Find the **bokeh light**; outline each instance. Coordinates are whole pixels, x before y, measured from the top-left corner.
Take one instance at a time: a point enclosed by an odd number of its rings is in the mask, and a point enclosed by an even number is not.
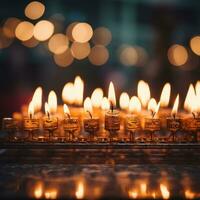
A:
[[[135,48],[132,46],[128,46],[124,45],[126,46],[122,46],[120,50],[120,54],[119,59],[120,57],[120,62],[125,66],[133,66],[137,64],[138,60],[138,53],[136,49],[137,48]]]
[[[33,36],[32,38],[26,41],[23,41],[22,44],[27,47],[31,48],[36,47],[39,43],[38,39],[37,41]]]
[[[100,44],[98,45],[102,45],[106,46],[110,43],[112,39],[112,35],[109,29],[104,27],[100,27],[96,29],[95,28],[94,33],[92,39],[93,43],[97,45]]]
[[[69,40],[72,42],[74,41],[74,39],[72,35],[72,31],[74,27],[74,26],[78,24],[78,22],[74,22],[70,24],[69,25],[66,30],[66,34]]]
[[[190,41],[190,46],[192,50],[196,55],[200,56],[200,36],[197,36],[193,37]]]
[[[59,33],[54,35],[50,38],[50,39],[48,43],[49,50],[53,53],[56,54],[60,54],[64,53],[67,49],[69,44],[68,37],[67,39],[66,35]]]
[[[73,42],[71,46],[71,50],[72,54],[74,57],[75,58],[79,60],[86,58],[90,53],[90,45],[87,41],[87,43],[83,43]]]
[[[23,41],[29,40],[33,35],[34,27],[35,26],[31,23],[27,21],[22,21],[24,22],[20,22],[17,26],[15,32],[16,37],[20,40]]]
[[[15,30],[17,26],[20,22],[21,21],[17,18],[11,17],[13,18],[8,18],[5,22],[3,26],[3,31],[5,36],[9,38],[14,38],[15,36]]]
[[[73,28],[72,32],[72,36],[76,42],[83,43],[87,42],[91,39],[93,35],[93,31],[91,26],[87,23],[77,23]]]
[[[52,35],[54,31],[54,26],[50,21],[44,20],[39,21],[35,26],[34,29],[34,36],[37,40],[42,41],[44,41],[50,38]]]
[[[29,3],[26,7],[24,13],[25,11],[25,16],[33,20],[40,18],[44,13],[45,11],[45,7],[41,2],[35,1],[33,1]]]
[[[10,46],[13,41],[14,40],[5,36],[7,35],[5,35],[3,30],[1,28],[0,31],[0,49],[6,48]]]
[[[94,65],[100,66],[101,65],[105,64],[108,60],[109,56],[109,52],[108,52],[107,48],[101,45],[97,45],[95,46],[91,49],[91,51],[89,57],[89,61]]]
[[[60,54],[55,54],[54,56],[54,60],[57,65],[61,67],[66,67],[72,64],[74,59],[70,50],[71,49],[67,49],[64,53]]]
[[[188,53],[185,47],[181,45],[175,44],[171,46],[168,51],[168,57],[169,61],[172,65],[179,66],[183,65],[187,62],[188,58]]]

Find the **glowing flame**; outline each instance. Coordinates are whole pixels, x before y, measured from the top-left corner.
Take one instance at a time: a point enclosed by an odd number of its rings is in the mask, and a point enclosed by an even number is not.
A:
[[[152,117],[154,117],[158,112],[160,106],[160,102],[157,104],[156,100],[153,98],[151,98],[148,104],[148,110],[152,112]]]
[[[128,109],[129,105],[130,98],[128,94],[125,92],[123,92],[120,96],[119,102],[120,106],[120,108],[125,110]]]
[[[101,109],[104,110],[109,110],[110,106],[110,103],[107,97],[103,97],[101,104]]]
[[[101,104],[103,97],[103,90],[100,88],[96,88],[93,92],[91,96],[92,105],[95,107],[99,108],[101,105]]]
[[[197,81],[196,86],[195,84],[195,89],[197,101],[197,112],[200,113],[200,81]]]
[[[67,105],[65,103],[63,106],[63,110],[65,114],[70,115],[70,111]]]
[[[163,88],[160,98],[160,103],[161,107],[167,107],[169,103],[171,91],[171,85],[168,83],[166,83]]]
[[[83,81],[80,77],[81,76],[77,76],[75,79],[74,83],[75,97],[75,104],[78,105],[82,105],[83,101],[84,86],[84,82]]]
[[[143,196],[143,197],[147,195],[147,184],[146,183],[142,183],[140,186],[141,195]]]
[[[185,193],[185,198],[188,199],[194,199],[195,197],[195,193],[190,191],[191,190],[186,190]]]
[[[50,114],[50,110],[49,106],[47,102],[45,102],[45,113],[48,117]]]
[[[142,80],[141,79],[138,83],[137,92],[139,98],[141,102],[143,107],[146,107],[148,103],[148,101],[149,101],[151,97],[150,90],[148,83],[147,83]]]
[[[80,183],[79,181],[77,189],[75,193],[76,198],[79,199],[83,199],[84,197],[84,185],[81,181]]]
[[[134,96],[130,99],[129,106],[129,112],[134,113],[139,113],[141,110],[141,103],[138,97]]]
[[[57,190],[54,189],[54,190],[45,191],[44,195],[46,199],[56,199],[57,197],[57,192],[58,194]]]
[[[70,82],[66,83],[62,91],[62,99],[65,103],[72,104],[74,103],[76,97],[75,95],[74,88],[74,84]]]
[[[110,81],[108,93],[108,98],[110,102],[111,102],[113,106],[116,106],[116,99],[114,86],[112,81],[111,83]]]
[[[40,199],[42,197],[43,193],[43,189],[42,184],[38,184],[34,190],[34,196],[36,199]]]
[[[170,193],[166,185],[162,184],[160,184],[160,189],[162,196],[163,199],[169,199],[170,197]]]
[[[41,110],[42,106],[42,89],[43,88],[39,87],[35,90],[33,97],[32,98],[33,105],[34,103],[34,108],[35,112],[37,112]]]
[[[178,94],[175,100],[172,110],[171,114],[173,118],[174,116],[174,119],[176,115],[177,115],[179,103],[179,94]]]
[[[88,97],[87,97],[84,102],[84,110],[87,112],[92,113],[93,109],[92,108],[92,103],[90,98]]]
[[[28,116],[31,118],[33,118],[34,114],[34,105],[32,101],[29,103],[28,110]]]
[[[53,90],[51,91],[50,92],[48,98],[48,104],[50,109],[50,113],[56,113],[57,109],[57,98],[56,94]]]
[[[138,192],[136,191],[129,191],[128,194],[129,198],[136,199],[138,195]]]
[[[154,192],[152,192],[152,195],[153,199],[156,199],[156,193]]]
[[[192,101],[193,101],[195,96],[196,96],[195,92],[194,87],[191,83],[190,85],[185,99],[184,105],[184,109],[190,112],[191,112],[192,109],[191,104],[192,106]]]

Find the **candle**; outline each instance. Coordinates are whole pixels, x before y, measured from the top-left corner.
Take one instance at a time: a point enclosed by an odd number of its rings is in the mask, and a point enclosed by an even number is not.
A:
[[[45,112],[46,116],[43,119],[43,126],[45,131],[46,129],[49,133],[49,138],[50,140],[53,135],[53,133],[58,127],[58,118],[54,116],[51,115],[50,108],[47,102],[45,104]]]
[[[78,118],[73,117],[72,118],[68,107],[65,103],[63,107],[63,108],[65,116],[64,118],[63,125],[64,130],[66,134],[66,137],[68,141],[73,141],[75,137],[74,134],[79,128],[80,124],[79,126],[79,122]]]
[[[117,131],[121,130],[120,129],[120,119],[119,112],[113,108],[116,106],[116,100],[114,86],[112,82],[111,81],[109,85],[108,98],[110,102],[110,110],[107,111],[105,115],[105,128],[110,134],[110,140],[113,140],[113,136],[115,136]]]
[[[153,139],[153,134],[155,131],[159,131],[160,130],[161,122],[160,124],[160,119],[156,118],[157,117],[156,115],[158,112],[160,106],[160,102],[157,104],[155,99],[153,98],[151,98],[148,104],[148,110],[151,111],[151,118],[145,118],[145,122],[144,127],[145,130],[150,131],[151,137],[151,142]]]
[[[28,116],[30,117],[25,117],[23,123],[23,127],[24,131],[28,131],[29,135],[29,139],[31,139],[32,141],[33,137],[33,131],[38,130],[39,128],[39,119],[34,118],[34,106],[33,101],[31,101],[28,108]]]
[[[95,139],[94,138],[94,134],[99,131],[99,118],[96,117],[96,118],[92,116],[93,112],[92,114],[92,103],[90,98],[88,97],[87,97],[84,102],[84,108],[85,112],[87,112],[89,116],[89,118],[85,118],[83,121],[84,125],[84,130],[89,133],[90,139],[91,140]]]
[[[139,131],[141,128],[140,120],[138,116],[138,114],[141,110],[141,103],[139,99],[137,98],[139,97],[134,96],[130,99],[129,106],[129,114],[126,116],[125,125],[126,130],[129,132],[130,136],[130,141],[134,142],[135,140],[135,132]]]
[[[168,129],[171,133],[170,138],[172,135],[173,141],[174,142],[176,138],[176,135],[175,135],[177,131],[181,130],[182,126],[182,124],[181,119],[177,117],[178,108],[179,104],[179,95],[177,95],[177,96],[174,103],[171,114],[171,118],[167,118],[167,127]]]

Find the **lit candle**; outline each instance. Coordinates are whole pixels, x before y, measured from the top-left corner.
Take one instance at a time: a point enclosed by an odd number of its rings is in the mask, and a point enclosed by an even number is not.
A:
[[[138,116],[138,114],[141,110],[141,103],[139,99],[137,98],[139,97],[134,96],[130,99],[129,106],[129,113],[126,117],[125,126],[126,130],[129,132],[130,136],[130,141],[134,142],[135,140],[135,132],[139,131],[141,129],[141,125],[140,120]]]
[[[29,139],[33,140],[33,131],[38,130],[39,128],[39,119],[34,118],[34,105],[32,101],[31,101],[28,108],[28,116],[30,117],[25,117],[23,123],[23,127],[24,131],[28,131],[29,135]]]
[[[151,142],[153,139],[153,133],[160,130],[161,125],[160,120],[156,115],[157,115],[160,105],[160,102],[157,104],[155,99],[153,98],[151,98],[148,104],[148,109],[151,113],[151,118],[145,118],[145,122],[144,127],[145,130],[150,131],[151,135]]]
[[[173,141],[174,142],[176,138],[176,135],[175,135],[177,131],[181,130],[182,126],[182,122],[181,122],[182,120],[181,119],[177,117],[178,108],[179,104],[179,95],[177,95],[177,96],[174,103],[171,114],[171,118],[167,118],[167,127],[170,132],[171,132],[171,135],[170,138],[172,135]]]
[[[46,129],[49,133],[49,138],[50,140],[53,135],[53,133],[58,127],[58,118],[54,116],[51,115],[50,109],[48,104],[46,101],[45,106],[45,112],[46,116],[43,119],[43,126],[45,131]]]
[[[64,130],[66,134],[66,137],[68,141],[73,141],[75,137],[74,134],[78,129],[79,131],[79,126],[80,126],[78,118],[73,117],[72,118],[68,107],[65,103],[63,107],[63,108],[65,116],[64,118],[63,125]]]
[[[90,98],[88,97],[87,97],[84,102],[84,108],[85,112],[87,112],[89,116],[89,118],[85,118],[83,121],[84,125],[84,130],[89,133],[90,139],[91,140],[95,139],[94,138],[94,134],[99,131],[99,118],[95,117],[92,116],[93,112],[92,114],[92,103]]]
[[[105,115],[105,128],[110,134],[110,139],[112,140],[114,135],[116,135],[116,132],[120,130],[120,119],[119,112],[113,108],[116,106],[116,100],[114,86],[112,82],[111,82],[109,86],[108,97],[108,98],[110,102],[110,110],[107,111]]]

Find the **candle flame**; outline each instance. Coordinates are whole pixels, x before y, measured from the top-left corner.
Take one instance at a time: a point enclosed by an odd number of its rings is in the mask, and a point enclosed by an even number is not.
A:
[[[43,193],[43,188],[42,184],[38,184],[34,190],[34,198],[39,199],[42,197]]]
[[[93,110],[92,105],[91,99],[88,97],[87,97],[84,102],[84,109],[85,111],[90,113],[91,114]]]
[[[56,94],[53,90],[51,91],[50,92],[48,96],[48,103],[51,115],[52,113],[56,113],[57,109],[57,98]]]
[[[138,192],[136,191],[129,191],[128,194],[129,198],[134,199],[136,199],[138,195]]]
[[[70,116],[70,111],[67,105],[65,104],[64,103],[63,108],[64,113]]]
[[[79,199],[83,199],[84,197],[84,186],[83,182],[79,182],[77,188],[77,189],[75,193],[76,198]]]
[[[147,83],[142,80],[141,79],[138,83],[137,89],[137,93],[139,98],[141,102],[143,107],[146,107],[151,97],[150,90],[148,83]]]
[[[191,112],[192,108],[191,106],[195,96],[196,96],[193,84],[190,84],[187,94],[185,100],[184,105],[184,109],[190,112]]]
[[[156,100],[153,98],[151,98],[148,104],[148,110],[152,112],[152,117],[156,116],[156,115],[158,112],[160,106],[160,102],[157,104]]]
[[[162,184],[160,184],[160,189],[162,196],[163,199],[169,199],[170,197],[170,193],[166,185]]]
[[[53,189],[51,190],[45,191],[44,195],[46,199],[56,199],[57,197],[57,192],[58,194],[57,190]]]
[[[120,108],[124,110],[128,109],[129,105],[130,98],[128,94],[125,92],[123,92],[120,96],[119,102],[120,106]]]
[[[74,84],[71,82],[67,82],[69,83],[66,83],[62,91],[62,99],[65,103],[69,104],[73,104],[75,100]]]
[[[101,109],[104,110],[109,110],[110,106],[110,103],[107,97],[103,97],[101,104]]]
[[[35,91],[32,98],[32,101],[34,105],[34,109],[36,113],[37,112],[41,110],[42,106],[42,87],[38,87]]]
[[[33,118],[34,114],[34,103],[32,101],[29,103],[28,110],[28,116],[31,118]]]
[[[134,96],[132,97],[131,98],[129,104],[129,112],[134,113],[139,113],[141,110],[141,103],[138,97]]]
[[[93,92],[91,96],[91,99],[93,107],[99,108],[100,106],[101,108],[101,104],[103,97],[103,90],[100,88],[96,88]]]
[[[171,91],[171,85],[168,83],[166,83],[163,88],[162,91],[160,98],[160,103],[161,107],[167,107],[169,104],[170,97]]]
[[[81,104],[82,106],[83,100],[84,87],[84,83],[83,80],[79,77],[81,76],[76,76],[75,80],[74,81],[74,86],[75,98],[75,102],[74,102],[75,104],[80,106]]]
[[[111,83],[110,81],[108,93],[108,98],[110,102],[113,106],[116,106],[116,99],[114,86],[112,81]]]
[[[45,102],[45,113],[48,117],[50,114],[50,110],[49,106],[47,102]]]
[[[199,115],[200,111],[200,81],[197,81],[196,86],[195,84],[195,89],[197,101],[197,112]]]
[[[174,119],[176,115],[177,115],[179,103],[179,94],[178,94],[174,102],[174,103],[171,114],[173,118],[174,116]]]
[[[189,190],[186,190],[185,193],[185,198],[188,199],[194,199],[195,197],[195,193]]]

